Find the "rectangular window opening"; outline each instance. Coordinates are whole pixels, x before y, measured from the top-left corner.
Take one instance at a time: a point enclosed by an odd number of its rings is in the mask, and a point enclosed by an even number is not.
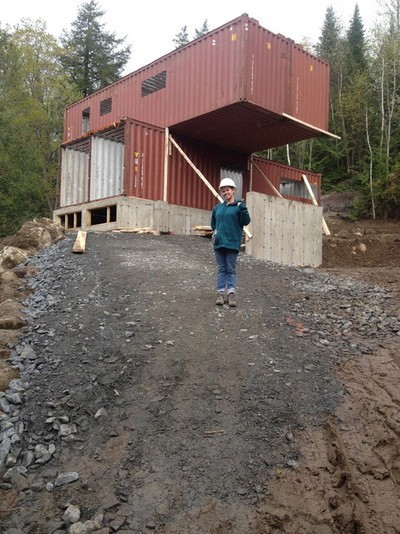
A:
[[[105,99],[100,102],[100,114],[101,116],[107,114],[111,112],[112,108],[112,97]]]
[[[68,215],[67,213],[67,229],[72,228],[74,228],[74,215],[73,213],[69,213]]]
[[[95,225],[104,224],[117,221],[117,208],[115,204],[110,206],[94,209],[90,211],[90,225]]]
[[[280,178],[280,185],[279,189],[281,194],[285,196],[296,197],[294,198],[310,199],[306,186],[302,180],[295,180],[287,178]],[[318,190],[316,185],[310,183],[312,190],[316,198],[318,195]]]
[[[166,71],[163,71],[155,75],[142,81],[141,88],[141,96],[144,97],[149,95],[162,89],[166,87]]]
[[[117,218],[117,206],[115,205],[109,207],[109,222],[116,222]]]
[[[82,133],[86,133],[90,131],[90,107],[85,109],[82,112]]]

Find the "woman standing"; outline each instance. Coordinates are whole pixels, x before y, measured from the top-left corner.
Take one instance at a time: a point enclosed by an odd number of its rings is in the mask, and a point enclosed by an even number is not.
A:
[[[217,278],[217,294],[216,305],[222,305],[227,301],[230,307],[236,307],[236,264],[242,238],[243,227],[249,224],[251,219],[247,208],[244,202],[235,199],[236,186],[233,180],[229,178],[223,178],[219,186],[220,192],[225,201],[214,207],[212,211],[211,226],[213,233],[215,255],[218,273]]]

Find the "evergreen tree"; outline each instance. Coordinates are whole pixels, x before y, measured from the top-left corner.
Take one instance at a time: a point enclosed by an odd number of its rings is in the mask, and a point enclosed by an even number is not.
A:
[[[347,42],[350,62],[352,66],[362,71],[366,69],[367,63],[366,59],[365,46],[366,48],[364,33],[364,29],[358,5],[356,4],[351,22],[347,34]]]
[[[337,56],[341,33],[341,28],[332,6],[328,6],[326,11],[323,25],[321,35],[316,46],[316,52],[319,57],[331,63],[335,61]]]
[[[79,8],[78,15],[69,32],[64,30],[61,41],[65,51],[61,56],[61,62],[66,71],[81,93],[85,96],[112,83],[119,78],[130,56],[130,46],[122,47],[126,38],[117,38],[115,34],[105,31],[104,24],[99,21],[106,13],[100,9],[96,0],[89,0]]]
[[[181,29],[176,35],[173,41],[175,44],[175,49],[179,48],[189,43],[189,40],[187,27],[186,25],[181,28]]]
[[[175,45],[175,49],[179,48],[189,43],[190,42],[189,38],[188,29],[185,24],[176,35],[173,41]],[[196,39],[209,32],[208,22],[206,18],[200,30],[196,28],[194,33],[193,40]]]
[[[202,26],[200,30],[199,30],[196,28],[195,30],[194,39],[196,39],[200,37],[209,32],[208,21],[206,18]]]

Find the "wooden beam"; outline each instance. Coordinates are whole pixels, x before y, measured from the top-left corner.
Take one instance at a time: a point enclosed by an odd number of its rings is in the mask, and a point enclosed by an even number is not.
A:
[[[318,206],[318,203],[316,199],[308,179],[306,175],[302,174],[302,178],[305,184],[312,201],[314,205]],[[325,220],[323,216],[322,219],[322,224],[325,235],[331,235],[331,233]]]
[[[167,202],[168,194],[168,167],[169,145],[169,128],[167,127],[165,128],[164,151],[164,164],[163,187],[163,201]]]
[[[173,136],[169,136],[169,138],[172,143],[192,168],[213,194],[222,204],[223,200],[221,196],[220,196],[216,190],[210,183],[197,167],[196,167],[183,150],[176,142],[172,137]]]
[[[278,197],[283,198],[282,194],[281,194],[267,177],[263,172],[257,165],[254,161],[255,160],[251,159],[252,164],[256,167],[268,184]]]
[[[321,134],[340,140],[340,136],[337,136],[337,135],[325,130],[319,128],[310,124],[300,120],[288,114],[284,113],[280,114],[284,117],[296,122],[310,129],[320,133]]]
[[[192,168],[213,194],[222,203],[224,202],[222,198],[215,189],[201,172],[193,163],[182,149],[170,135],[169,138],[172,143]],[[248,238],[251,239],[253,235],[249,231],[247,227],[244,227],[244,231]]]
[[[72,252],[75,253],[83,253],[85,252],[86,240],[87,232],[85,231],[78,231],[78,233],[75,241],[73,247]]]

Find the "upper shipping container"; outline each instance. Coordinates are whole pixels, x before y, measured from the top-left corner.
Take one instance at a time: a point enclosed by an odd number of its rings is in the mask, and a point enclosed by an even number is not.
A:
[[[64,126],[64,142],[76,140],[89,131],[95,131],[127,117],[163,128],[169,127],[171,132],[227,149],[247,154],[327,133],[329,88],[329,65],[304,50],[291,40],[266,30],[255,20],[245,14],[214,30],[76,103],[66,108]]]

